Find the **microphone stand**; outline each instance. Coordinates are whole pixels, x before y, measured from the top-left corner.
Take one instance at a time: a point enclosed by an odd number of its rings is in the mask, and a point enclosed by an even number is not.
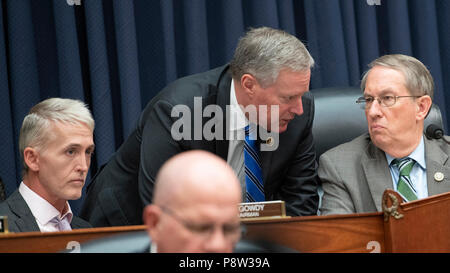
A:
[[[426,135],[428,139],[441,139],[448,144],[450,144],[450,143],[444,136],[444,134],[443,129],[438,126],[434,124],[430,124],[427,128],[426,131]]]

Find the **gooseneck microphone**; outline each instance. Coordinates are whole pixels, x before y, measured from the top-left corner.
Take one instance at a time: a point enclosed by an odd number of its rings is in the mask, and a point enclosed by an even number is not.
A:
[[[438,139],[442,138],[444,133],[443,132],[442,128],[434,124],[431,124],[427,127],[426,132],[426,136],[430,139]]]
[[[443,129],[437,125],[433,124],[431,124],[426,128],[426,132],[425,133],[428,139],[440,139],[444,140],[447,144],[450,144],[450,142],[445,139]]]

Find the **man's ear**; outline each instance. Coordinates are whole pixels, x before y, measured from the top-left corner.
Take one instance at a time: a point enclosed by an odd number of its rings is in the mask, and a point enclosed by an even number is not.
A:
[[[241,78],[241,85],[244,91],[244,93],[251,97],[255,94],[256,90],[256,87],[260,86],[257,80],[253,75],[249,74],[244,74]]]
[[[417,119],[420,120],[424,120],[426,117],[432,105],[432,100],[430,96],[426,95],[419,98],[417,98]]]
[[[39,171],[39,155],[38,151],[34,148],[30,147],[26,147],[24,150],[23,155],[24,161],[25,163],[31,171]]]
[[[143,221],[144,223],[147,227],[147,231],[149,234],[152,240],[157,240],[159,232],[158,230],[159,226],[158,225],[162,211],[161,210],[158,206],[152,204],[145,206],[143,213]]]

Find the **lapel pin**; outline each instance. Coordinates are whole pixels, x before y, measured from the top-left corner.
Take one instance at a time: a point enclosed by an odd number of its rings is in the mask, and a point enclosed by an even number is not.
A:
[[[434,175],[434,177],[435,181],[440,182],[444,179],[444,174],[441,172],[436,172]]]

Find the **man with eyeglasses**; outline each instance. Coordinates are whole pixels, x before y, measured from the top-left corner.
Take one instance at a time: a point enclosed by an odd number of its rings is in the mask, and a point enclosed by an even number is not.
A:
[[[241,189],[238,179],[230,166],[223,159],[209,152],[197,150],[181,153],[171,158],[162,166],[156,178],[153,203],[145,207],[143,215],[144,222],[148,227],[148,232],[151,239],[151,252],[178,252],[191,253],[214,252],[228,253],[233,251],[235,244],[239,241],[241,233],[240,220],[238,214],[238,205],[241,201]]]
[[[363,76],[361,86],[364,95],[356,101],[364,106],[369,132],[349,142],[338,146],[326,152],[320,157],[318,174],[323,184],[324,193],[320,210],[321,215],[372,212],[381,211],[382,193],[389,188],[396,190],[403,198],[407,202],[450,191],[450,183],[441,180],[450,178],[450,164],[447,159],[450,152],[449,145],[442,140],[430,140],[424,137],[424,121],[432,105],[434,86],[431,74],[420,61],[410,56],[397,54],[381,56],[369,64],[369,69]]]

